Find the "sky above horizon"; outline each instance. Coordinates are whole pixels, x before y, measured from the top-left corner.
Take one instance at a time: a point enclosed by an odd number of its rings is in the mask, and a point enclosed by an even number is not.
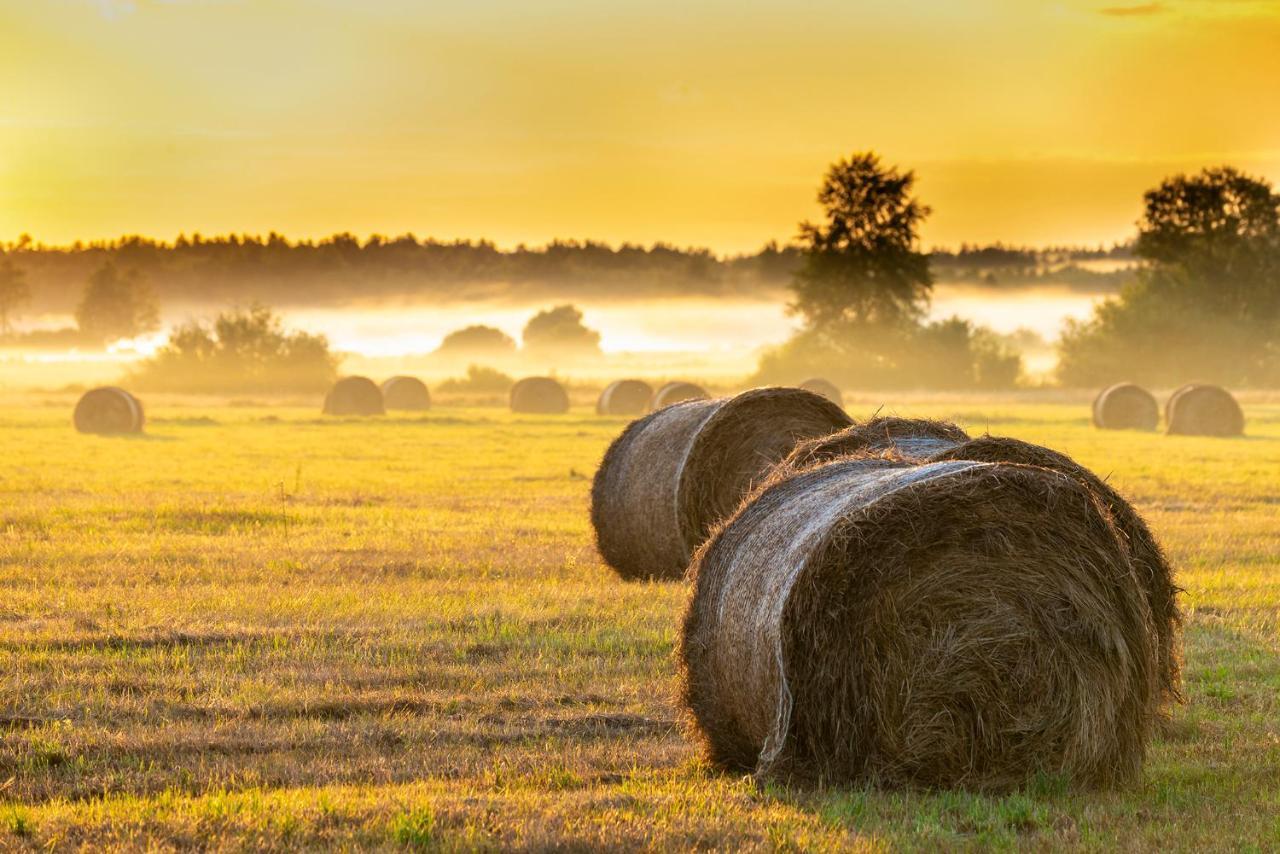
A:
[[[1154,3],[898,0],[594,2],[590,0],[475,0],[467,4],[381,0],[0,0],[0,241],[26,233],[51,244],[119,236],[278,231],[297,238],[343,231],[539,243],[558,237],[697,245],[734,253],[793,238],[798,221],[816,216],[815,190],[829,162],[869,149],[918,175],[917,195],[934,210],[922,235],[929,246],[976,242],[1095,244],[1127,239],[1140,212],[1142,193],[1168,175],[1228,163],[1277,183],[1280,176],[1280,0],[1170,0]]]

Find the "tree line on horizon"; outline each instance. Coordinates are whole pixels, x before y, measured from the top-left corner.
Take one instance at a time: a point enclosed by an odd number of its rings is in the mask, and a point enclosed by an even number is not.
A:
[[[165,303],[224,304],[258,301],[287,305],[414,296],[455,301],[496,297],[541,299],[658,298],[669,296],[768,297],[782,292],[803,263],[802,245],[769,243],[755,253],[719,256],[704,248],[683,248],[661,243],[648,246],[567,240],[503,250],[490,241],[423,241],[412,235],[361,238],[341,233],[319,240],[292,241],[273,232],[267,235],[182,236],[171,242],[135,236],[105,241],[47,247],[25,236],[0,247],[0,266],[20,275],[32,291],[9,311],[26,307],[38,312],[67,312],[73,308],[86,279],[109,263],[126,275],[141,276]],[[1090,270],[1079,265],[1100,258],[1129,259],[1129,247],[1017,247],[998,243],[934,250],[928,257],[939,278],[988,286],[1034,284],[1048,280],[1095,293],[1118,290],[1124,275]]]

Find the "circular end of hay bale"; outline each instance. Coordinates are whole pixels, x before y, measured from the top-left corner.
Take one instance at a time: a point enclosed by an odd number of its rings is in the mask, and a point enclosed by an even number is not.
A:
[[[681,640],[685,704],[712,760],[722,767],[836,783],[1009,790],[1042,773],[1060,775],[1078,787],[1105,786],[1132,779],[1139,771],[1152,726],[1153,650],[1146,603],[1114,527],[1085,487],[1069,477],[1033,467],[967,462],[914,465],[864,458],[836,462],[770,485],[727,522],[698,553],[693,566],[695,585]]]
[[[1168,401],[1166,412],[1168,434],[1223,437],[1243,436],[1245,421],[1243,411],[1232,394],[1220,386],[1204,384],[1189,384],[1177,390]]]
[[[326,395],[323,406],[323,414],[335,416],[372,416],[385,414],[385,407],[381,390],[372,380],[362,376],[350,376],[338,380]]]
[[[1111,515],[1113,522],[1120,533],[1122,545],[1127,547],[1132,565],[1142,585],[1152,617],[1156,640],[1157,673],[1160,685],[1158,704],[1162,713],[1168,713],[1168,707],[1182,699],[1180,639],[1182,616],[1177,600],[1179,589],[1174,582],[1172,569],[1158,542],[1145,521],[1132,505],[1102,479],[1067,455],[1045,447],[1011,438],[984,436],[956,446],[931,458],[931,462],[962,460],[1034,466],[1067,475],[1086,487]]]
[[[144,427],[145,415],[141,402],[129,392],[117,387],[99,387],[86,392],[77,403],[73,415],[73,423],[76,430],[82,433],[104,435],[141,433]]]
[[[431,397],[428,387],[418,378],[410,376],[395,376],[383,381],[381,389],[385,409],[407,411],[428,411],[431,407]]]
[[[970,440],[970,436],[963,429],[953,423],[939,420],[907,418],[892,416],[877,416],[827,436],[817,438],[798,444],[783,465],[792,470],[800,470],[848,456],[885,454],[910,459],[923,459]]]
[[[843,396],[841,391],[834,383],[822,378],[811,378],[798,385],[803,389],[821,395],[839,406],[843,406]]]
[[[643,380],[625,379],[612,382],[603,390],[598,400],[596,410],[597,414],[602,416],[639,415],[645,412],[653,395],[653,388]]]
[[[512,386],[509,399],[512,412],[527,414],[563,414],[569,411],[570,405],[568,394],[562,385],[551,377],[529,377],[520,380]]]
[[[1156,430],[1159,420],[1159,406],[1154,396],[1147,390],[1133,383],[1124,382],[1115,384],[1103,390],[1095,399],[1092,406],[1092,422],[1098,429],[1133,430]]]
[[[709,394],[702,387],[688,382],[678,381],[664,384],[654,394],[649,406],[650,411],[655,411],[674,404],[688,400],[709,399]]]
[[[610,446],[595,476],[592,491],[591,517],[601,558],[624,579],[682,579],[692,552],[716,523],[734,510],[742,499],[802,439],[826,434],[850,424],[847,414],[825,398],[796,388],[756,389],[728,399],[684,401],[654,412],[632,423]]]

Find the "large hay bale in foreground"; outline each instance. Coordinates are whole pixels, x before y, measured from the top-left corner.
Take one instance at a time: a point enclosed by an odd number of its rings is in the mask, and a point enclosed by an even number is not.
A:
[[[644,381],[635,379],[616,380],[606,386],[598,399],[596,410],[598,415],[638,415],[645,412],[654,394],[652,387]]]
[[[549,377],[528,377],[518,381],[512,386],[509,397],[510,407],[513,412],[527,414],[564,414],[570,409],[570,403],[567,391],[558,381]]]
[[[82,433],[109,435],[114,434],[129,434],[142,432],[145,422],[145,414],[141,402],[129,392],[117,387],[99,387],[86,392],[78,401],[73,414],[73,423],[76,430]]]
[[[380,388],[365,376],[350,376],[338,380],[326,395],[323,406],[323,414],[337,416],[368,416],[385,414],[384,400]]]
[[[1167,433],[1171,435],[1189,435],[1230,437],[1243,435],[1244,429],[1244,414],[1234,396],[1227,390],[1218,386],[1203,384],[1189,384],[1177,390],[1170,399],[1166,408]]]
[[[795,388],[768,388],[749,391],[732,398],[686,401],[657,411],[632,423],[610,446],[596,474],[592,490],[591,517],[600,554],[624,579],[681,579],[693,551],[703,541],[715,523],[730,514],[742,499],[776,462],[785,457],[800,440],[829,433],[850,423],[847,414],[823,397]]]
[[[656,411],[665,407],[687,400],[709,399],[709,394],[702,387],[688,382],[678,381],[664,384],[655,392],[649,406],[650,411]]]
[[[1102,429],[1125,430],[1155,430],[1159,421],[1159,406],[1154,396],[1147,390],[1135,384],[1126,382],[1115,384],[1103,390],[1095,399],[1092,406],[1092,421],[1095,427]]]
[[[412,411],[428,411],[431,407],[431,397],[428,387],[418,378],[410,376],[395,376],[383,381],[381,388],[385,408],[389,410]]]
[[[1075,786],[1103,786],[1132,779],[1141,766],[1153,719],[1154,645],[1145,595],[1109,516],[1085,487],[1071,477],[1032,467],[962,461],[924,464],[861,457],[778,476],[745,503],[700,549],[691,568],[695,588],[685,618],[680,647],[684,701],[711,760],[722,768],[828,782],[1005,790],[1019,786],[1040,772],[1062,776]]]
[[[815,377],[804,381],[798,386],[801,388],[823,396],[840,406],[843,406],[843,396],[841,390],[833,383],[825,379]]]
[[[1181,637],[1182,616],[1177,600],[1180,590],[1173,581],[1172,569],[1155,537],[1140,514],[1115,490],[1091,471],[1061,452],[1015,439],[986,436],[957,445],[932,457],[930,461],[937,462],[958,460],[1016,464],[1040,467],[1068,476],[1085,486],[1111,515],[1146,596],[1156,638],[1157,674],[1161,691],[1157,699],[1163,713],[1181,698]]]
[[[785,463],[791,469],[801,469],[839,458],[861,454],[891,454],[908,459],[921,460],[971,439],[965,431],[953,423],[939,420],[904,418],[893,416],[878,416],[862,422],[856,422],[845,430],[798,444]]]

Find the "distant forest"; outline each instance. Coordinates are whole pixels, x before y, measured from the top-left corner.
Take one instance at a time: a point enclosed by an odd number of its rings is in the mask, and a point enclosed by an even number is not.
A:
[[[346,233],[315,241],[292,241],[274,233],[267,236],[180,237],[172,243],[137,237],[67,246],[45,246],[24,238],[0,246],[0,252],[25,272],[33,297],[27,312],[69,312],[74,309],[90,276],[106,262],[142,274],[164,306],[247,304],[256,300],[277,306],[326,305],[423,298],[446,302],[492,299],[523,300],[605,298],[627,299],[677,296],[772,297],[784,291],[800,261],[799,249],[770,244],[753,254],[719,257],[707,249],[568,241],[504,250],[485,240],[445,242],[408,236],[359,238]],[[1022,287],[1050,282],[1089,292],[1115,292],[1128,274],[1087,269],[1085,262],[1108,261],[1123,264],[1133,260],[1129,245],[1092,249],[1065,247],[1034,249],[994,245],[933,252],[930,257],[935,279],[941,282],[971,282],[989,287]]]

